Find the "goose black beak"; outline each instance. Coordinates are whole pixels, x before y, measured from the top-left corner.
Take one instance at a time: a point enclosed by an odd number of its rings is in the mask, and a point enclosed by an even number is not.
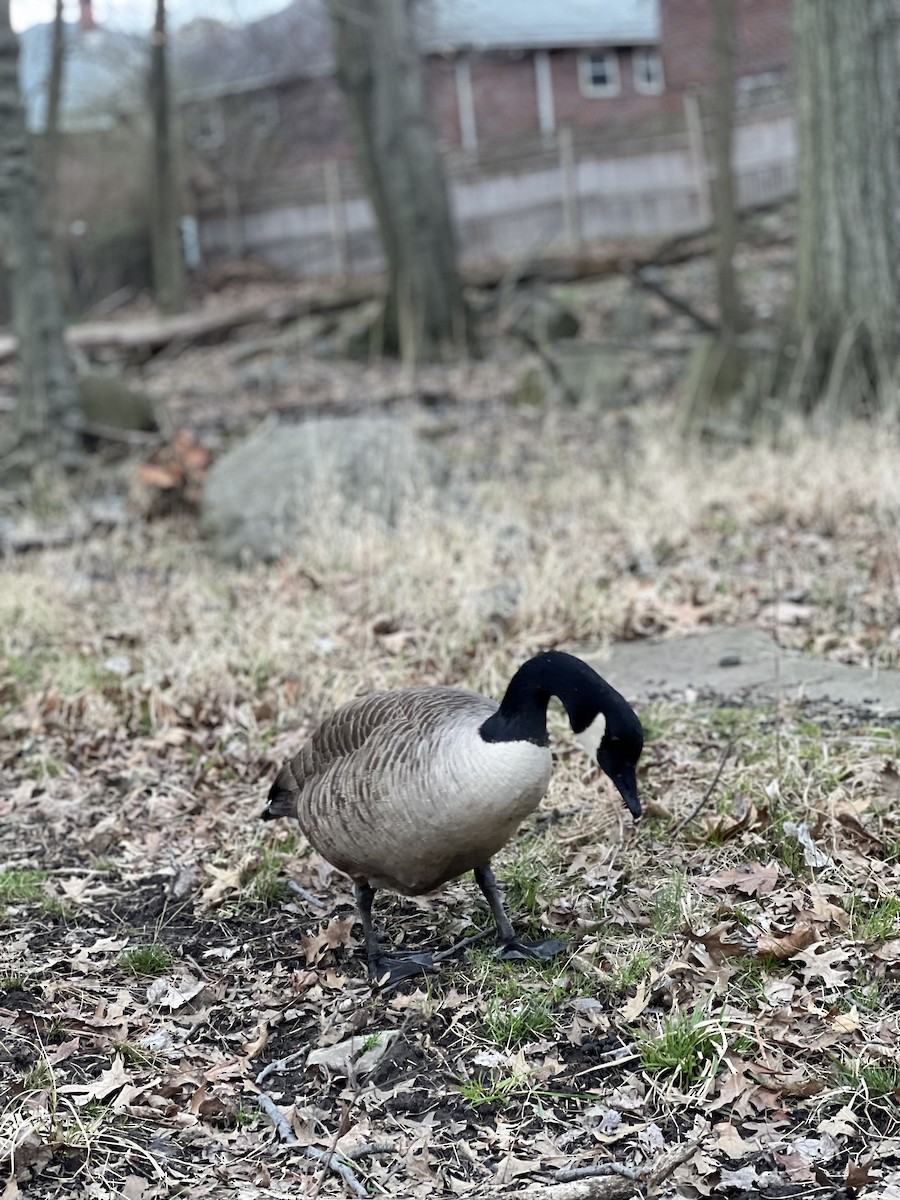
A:
[[[629,764],[624,767],[616,774],[610,777],[635,821],[639,820],[642,814],[642,810],[637,791],[636,772],[634,766]]]

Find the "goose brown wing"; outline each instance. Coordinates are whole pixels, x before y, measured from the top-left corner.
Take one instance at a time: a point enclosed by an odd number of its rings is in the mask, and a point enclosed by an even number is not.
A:
[[[486,719],[497,707],[495,702],[475,693],[451,688],[424,686],[397,691],[374,693],[352,700],[327,717],[298,752],[282,766],[270,790],[264,817],[297,816],[305,823],[297,805],[302,793],[307,803],[315,799],[318,784],[328,779],[330,795],[336,778],[347,781],[365,764],[369,771],[386,757],[419,757],[426,745],[457,717],[475,710]]]

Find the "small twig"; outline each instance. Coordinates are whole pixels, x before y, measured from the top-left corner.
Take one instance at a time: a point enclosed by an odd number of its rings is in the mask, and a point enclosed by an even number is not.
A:
[[[709,801],[713,794],[721,777],[722,773],[734,746],[734,739],[730,738],[726,745],[715,776],[700,800],[690,812],[678,822],[672,831],[671,836],[675,836],[696,818]]]
[[[257,1086],[261,1086],[262,1083],[269,1075],[274,1074],[286,1069],[301,1059],[306,1057],[310,1051],[307,1048],[270,1063],[258,1074],[255,1081]]]
[[[288,889],[298,895],[314,907],[323,910],[327,909],[328,905],[317,897],[315,895],[292,880],[288,880]]]
[[[553,1177],[560,1182],[567,1182],[578,1179],[601,1176],[618,1175],[629,1180],[635,1180],[640,1177],[640,1172],[635,1168],[628,1167],[615,1162],[608,1162],[586,1167],[559,1169]]]
[[[486,926],[474,934],[464,939],[445,950],[435,953],[432,957],[434,962],[443,961],[452,956],[461,950],[480,941],[491,932],[494,926]]]
[[[393,1152],[395,1148],[392,1143],[367,1143],[342,1152],[342,1157],[352,1161],[356,1161],[361,1158],[366,1156]]]
[[[333,1170],[341,1176],[349,1188],[358,1196],[367,1198],[370,1194],[357,1177],[349,1163],[343,1161],[335,1152],[322,1150],[313,1146],[302,1147],[305,1155]],[[280,1140],[287,1145],[298,1145],[298,1140],[284,1115],[278,1108],[270,1096],[262,1092],[257,1095],[257,1102],[274,1127]]]

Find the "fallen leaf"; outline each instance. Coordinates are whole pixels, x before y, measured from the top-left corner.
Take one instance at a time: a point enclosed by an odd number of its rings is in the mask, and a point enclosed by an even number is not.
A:
[[[776,937],[769,934],[761,935],[757,940],[756,952],[758,956],[771,956],[783,961],[793,956],[816,942],[818,934],[812,924],[806,921],[798,921],[791,932],[786,937]]]
[[[641,980],[638,985],[634,996],[627,999],[618,1011],[624,1020],[628,1022],[633,1021],[644,1011],[649,1002],[647,980]]]
[[[844,1034],[855,1032],[861,1027],[861,1023],[857,1007],[854,1003],[848,1012],[836,1014],[831,1020],[831,1025],[834,1030],[839,1033]]]
[[[768,1003],[775,1007],[780,1007],[790,1005],[796,991],[795,985],[784,979],[773,979],[768,982],[763,989],[764,995]]]
[[[865,1162],[858,1162],[848,1161],[844,1183],[845,1188],[857,1190],[871,1183],[878,1182],[882,1175],[878,1161],[873,1158]]]
[[[749,1154],[759,1152],[761,1147],[758,1139],[748,1140],[744,1139],[734,1125],[729,1122],[722,1122],[714,1126],[716,1141],[709,1144],[709,1149],[721,1152],[733,1159],[739,1159]]]
[[[802,849],[806,865],[815,868],[834,865],[832,859],[818,847],[812,838],[808,825],[804,822],[799,824],[786,820],[783,824],[784,833],[795,839]]]
[[[835,963],[846,963],[846,951],[839,947],[828,950],[824,949],[823,943],[817,943],[797,954],[797,959],[803,963],[802,970],[804,981],[807,985],[815,978],[820,978],[826,988],[838,988],[844,986],[850,974],[849,969],[839,969]]]
[[[238,863],[230,867],[220,868],[208,863],[204,864],[204,872],[213,878],[213,882],[202,891],[198,899],[198,906],[201,911],[214,906],[229,892],[239,890],[242,886],[242,880],[244,873],[252,858],[252,852],[241,857]]]
[[[148,1003],[173,1010],[180,1008],[198,996],[206,986],[205,982],[197,979],[187,973],[176,977],[164,976],[154,979],[147,989],[147,999]]]
[[[727,920],[700,934],[691,934],[691,940],[701,943],[709,952],[714,962],[719,962],[726,957],[746,955],[748,948],[745,941],[741,939],[741,932],[736,922],[732,920]]]
[[[327,925],[320,927],[319,934],[300,937],[300,944],[309,966],[314,966],[318,961],[326,949],[334,950],[343,947],[354,948],[358,943],[349,935],[356,921],[355,913],[344,917],[333,917]]]
[[[349,1074],[351,1066],[360,1077],[372,1071],[400,1031],[394,1030],[374,1031],[366,1035],[357,1035],[331,1046],[311,1050],[306,1061],[306,1066],[320,1066],[336,1074]]]
[[[735,868],[723,870],[714,875],[699,879],[698,884],[716,890],[725,890],[733,888],[748,895],[761,897],[772,892],[777,884],[779,873],[777,865],[773,863],[746,862]]]
[[[105,1100],[132,1082],[132,1076],[126,1071],[121,1054],[117,1053],[108,1069],[101,1073],[100,1077],[92,1083],[85,1085],[78,1084],[62,1085],[57,1088],[58,1092],[69,1095],[79,1107],[96,1100]]]

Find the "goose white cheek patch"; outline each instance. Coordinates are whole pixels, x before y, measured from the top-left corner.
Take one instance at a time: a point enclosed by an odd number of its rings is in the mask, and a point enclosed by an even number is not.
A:
[[[586,729],[576,735],[576,739],[592,760],[596,761],[597,752],[606,730],[606,717],[600,712]]]

